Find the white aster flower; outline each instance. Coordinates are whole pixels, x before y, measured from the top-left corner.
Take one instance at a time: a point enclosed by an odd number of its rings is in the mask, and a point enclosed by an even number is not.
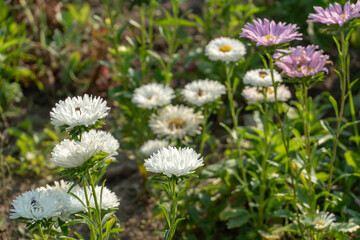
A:
[[[203,119],[202,113],[198,112],[195,113],[193,108],[185,107],[187,106],[179,105],[173,106],[172,104],[161,109],[155,114],[152,115],[149,121],[149,125],[153,132],[159,136],[164,136],[168,139],[182,138],[186,135],[192,135],[200,133],[200,126],[199,126]]]
[[[197,80],[187,84],[185,86],[181,93],[182,93],[182,95],[186,101],[197,106],[201,106],[207,103],[213,102],[216,99],[226,92],[226,89],[224,85],[216,81],[206,79],[204,80]]]
[[[172,99],[175,97],[173,89],[162,84],[154,83],[149,83],[151,84],[144,85],[139,88],[135,89],[135,91],[132,98],[132,102],[136,104],[139,108],[143,108],[152,109],[169,104],[170,104]]]
[[[263,88],[255,87],[248,87],[248,86],[243,89],[242,94],[243,98],[244,97],[248,104],[252,104],[258,102],[263,102],[265,98],[264,97],[264,93],[266,93],[267,99],[270,102],[274,102],[275,100],[274,88],[272,87]],[[284,85],[279,85],[277,88],[277,100],[280,101],[286,101],[290,99],[291,97],[291,93],[288,88]]]
[[[102,210],[107,210],[111,209],[116,208],[120,205],[119,200],[114,192],[113,192],[106,187],[104,186],[103,190],[102,191],[102,196],[101,193],[101,186],[96,186],[95,189],[96,196],[97,202]],[[77,196],[77,198],[73,197],[72,196],[71,202],[72,208],[73,208],[79,211],[86,212],[87,210],[85,206],[83,205],[86,205],[86,201],[85,192],[83,188],[81,188],[77,190],[72,193]],[[95,206],[94,198],[92,192],[92,190],[89,186],[87,189],[87,193],[90,205],[90,207],[95,208],[96,204]]]
[[[333,213],[325,212],[322,212],[318,213],[313,222],[314,228],[320,230],[329,227],[336,219],[334,214]]]
[[[64,101],[60,100],[50,112],[51,124],[58,127],[66,125],[69,126],[65,129],[72,129],[73,127],[85,125],[86,126],[94,125],[98,120],[103,118],[107,116],[110,108],[106,106],[107,102],[99,97],[93,97],[86,94],[82,97],[79,96],[71,98],[69,97]]]
[[[271,74],[269,69],[255,69],[257,70],[253,70],[247,71],[243,79],[243,83],[245,84],[249,84],[253,86],[262,87],[268,87],[273,85],[272,83]],[[282,78],[280,74],[276,71],[274,69],[274,82],[282,82]]]
[[[12,203],[14,209],[10,210],[10,219],[23,218],[29,220],[30,222],[34,222],[40,220],[46,220],[60,215],[61,213],[62,204],[59,200],[56,194],[52,194],[54,193],[37,189],[36,190],[28,191],[17,197]]]
[[[60,144],[56,145],[52,152],[52,156],[51,161],[55,163],[58,167],[69,168],[78,167],[88,160],[97,153],[101,151],[107,152],[109,155],[106,159],[112,158],[117,154],[116,150],[118,149],[119,145],[118,141],[109,133],[103,131],[99,131],[91,130],[91,131],[83,133],[81,137],[81,141],[70,140],[68,139],[63,140]]]
[[[165,147],[169,146],[169,142],[165,140],[160,140],[157,139],[153,140],[149,140],[144,143],[142,147],[141,145],[140,151],[143,155],[148,156],[149,156],[160,149],[164,147]]]
[[[160,149],[159,151],[151,155],[150,158],[146,159],[144,165],[147,171],[157,173],[161,173],[169,177],[173,175],[178,176],[176,177],[192,174],[198,167],[203,166],[203,158],[192,149],[190,148],[177,148],[169,146],[170,147]]]
[[[246,54],[246,49],[243,43],[238,40],[225,37],[221,37],[214,39],[209,42],[205,49],[205,55],[209,57],[209,59],[215,61],[219,60],[227,63],[231,62],[235,62],[237,61]]]
[[[81,191],[81,188],[77,185],[72,188],[70,193],[68,193],[70,189],[70,188],[73,184],[73,182],[66,183],[64,180],[59,181],[61,182],[56,181],[54,182],[54,186],[47,185],[46,188],[42,187],[38,188],[39,190],[52,192],[53,194],[57,196],[59,202],[63,203],[60,210],[61,212],[60,217],[62,221],[66,221],[68,220],[70,215],[75,213],[82,212],[86,211],[86,208],[79,201],[79,200],[74,197],[71,193]]]

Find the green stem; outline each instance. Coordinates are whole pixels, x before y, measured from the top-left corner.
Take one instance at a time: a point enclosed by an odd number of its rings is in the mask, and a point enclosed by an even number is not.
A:
[[[40,234],[42,240],[46,240],[49,238],[45,237],[45,236],[43,232],[42,227],[40,223],[38,223],[38,226]]]
[[[341,86],[340,84],[342,96],[341,94],[341,100],[340,109],[337,121],[336,132],[334,139],[334,143],[331,157],[330,166],[329,176],[327,190],[330,194],[330,192],[332,185],[332,178],[334,167],[334,163],[336,156],[338,141],[340,134],[340,130],[342,118],[344,110],[346,94],[347,72],[346,74],[347,66],[346,68],[347,58],[347,53],[345,47],[345,40],[344,33],[345,32],[341,31],[341,43],[342,51],[343,52],[339,53],[342,57],[342,62],[341,66],[342,72],[342,77],[341,81],[342,85]],[[327,208],[329,203],[328,202],[328,197],[325,198],[324,206],[324,210],[325,212]]]
[[[261,180],[260,191],[259,212],[259,227],[263,227],[264,217],[264,208],[265,208],[264,204],[266,188],[266,175],[267,161],[269,157],[270,149],[270,145],[268,141],[268,125],[269,121],[268,118],[269,113],[268,109],[268,105],[265,101],[264,108],[265,108],[264,115],[265,118],[264,123],[264,153],[261,166]]]
[[[204,106],[204,112],[203,110],[204,118],[202,129],[201,140],[199,151],[199,152],[202,156],[204,146],[205,144],[207,135],[206,134],[206,129],[208,117],[208,111],[206,106]]]
[[[287,159],[286,160],[286,171],[289,171],[292,189],[293,189],[294,207],[296,212],[297,220],[297,224],[301,234],[302,239],[304,235],[304,234],[302,226],[300,221],[300,217],[299,210],[296,203],[297,201],[297,195],[294,177],[293,167],[291,161],[289,165],[290,158],[289,147],[288,147],[284,132],[284,126],[283,126],[278,105],[277,94],[277,85],[275,84],[274,75],[274,64],[272,56],[268,53],[266,53],[267,57],[269,61],[269,67],[271,76],[272,84],[274,88],[275,110],[277,119],[281,132],[282,143],[283,143],[286,154]]]
[[[85,176],[84,178],[83,176],[83,181],[84,193],[86,202],[88,218],[93,219],[92,214],[92,209],[91,211],[89,196],[87,190],[88,183]],[[93,240],[97,239],[97,235],[95,230],[94,230],[92,226],[88,226],[90,229],[90,239]]]
[[[234,68],[232,64],[230,68],[229,68],[227,64],[225,64],[226,84],[227,89],[228,93],[228,97],[231,113],[233,121],[233,125],[235,132],[237,129],[238,125],[238,121],[235,110],[234,103],[234,93],[235,89],[233,89],[233,85],[232,84],[231,79],[233,72]]]
[[[172,201],[171,218],[171,225],[169,228],[169,232],[167,235],[167,236],[166,240],[171,240],[173,237],[175,233],[176,229],[175,222],[176,224],[177,205],[176,188],[176,177],[172,176],[171,181],[170,179],[168,183],[171,194]]]
[[[101,205],[100,207],[97,199],[96,190],[96,189],[92,176],[90,170],[88,170],[88,174],[92,191],[93,196],[96,210],[97,215],[95,217],[97,221],[99,233],[100,234],[99,239],[103,239],[103,235],[101,219]],[[100,198],[101,200],[101,195]]]

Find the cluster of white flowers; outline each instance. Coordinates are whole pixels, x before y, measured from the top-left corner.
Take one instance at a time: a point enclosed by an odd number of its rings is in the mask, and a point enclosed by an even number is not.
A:
[[[161,137],[163,136],[168,139],[182,138],[186,135],[192,135],[200,133],[200,126],[199,126],[203,119],[203,115],[199,112],[194,112],[194,109],[181,105],[169,105],[157,111],[157,114],[153,114],[148,124],[155,134]]]
[[[95,199],[90,188],[86,191],[89,196],[85,197],[85,190],[79,186],[71,186],[74,184],[61,181],[52,186],[42,187],[35,190],[26,192],[13,201],[10,218],[19,218],[26,219],[29,223],[41,220],[51,219],[58,217],[65,222],[71,214],[87,211],[87,204],[86,199],[88,199],[90,207],[95,208]],[[78,140],[72,139],[65,139],[53,149],[51,160],[58,166],[64,168],[75,168],[81,166],[95,155],[101,151],[105,152],[109,155],[103,160],[112,159],[118,154],[119,142],[109,133],[103,131],[89,130],[91,131],[79,133]],[[83,97],[68,98],[64,101],[57,103],[50,113],[51,117],[51,123],[56,126],[61,127],[66,126],[68,131],[77,126],[83,126],[88,127],[94,125],[99,120],[107,116],[109,109],[103,99],[86,95]],[[119,201],[114,193],[105,187],[96,186],[95,191],[97,199],[96,200],[100,204],[100,208],[104,210],[115,208],[119,206]]]
[[[65,183],[64,181],[54,182],[54,186],[41,187],[31,191],[28,191],[17,197],[12,203],[14,208],[10,210],[10,218],[13,219],[22,218],[32,222],[44,220],[54,219],[58,217],[63,221],[68,220],[71,214],[87,211],[85,193],[84,189],[77,185],[69,192],[72,183]],[[115,194],[105,187],[101,190],[102,187],[98,186],[95,188],[98,202],[101,202],[100,208],[103,210],[107,210],[117,208],[119,205],[119,201]],[[89,188],[87,192],[90,203],[90,207],[95,207],[94,199]]]
[[[160,150],[150,156],[150,158],[146,159],[144,165],[147,171],[157,173],[162,173],[168,177],[177,176],[177,177],[192,174],[198,167],[203,166],[203,158],[192,149],[190,148],[177,148],[169,146],[170,147],[160,149]]]

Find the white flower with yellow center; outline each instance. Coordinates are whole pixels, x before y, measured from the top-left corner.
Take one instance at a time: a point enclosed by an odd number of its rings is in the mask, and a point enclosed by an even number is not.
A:
[[[259,87],[268,87],[273,85],[271,77],[271,74],[269,69],[257,69],[255,70],[251,70],[247,72],[246,73],[243,79],[243,83],[246,84]],[[280,74],[276,71],[274,69],[274,82],[282,82],[282,78]]]
[[[139,88],[135,89],[132,99],[132,102],[136,104],[139,108],[143,108],[152,109],[166,105],[171,103],[171,100],[175,97],[173,89],[169,87],[162,84],[154,83],[149,83],[151,84],[144,85]]]
[[[169,146],[169,142],[165,140],[160,140],[157,139],[153,140],[149,140],[144,143],[142,147],[141,145],[140,151],[143,155],[148,156],[149,156],[160,149],[164,147],[165,147]]]
[[[238,40],[225,37],[221,37],[214,39],[209,42],[205,49],[205,55],[209,57],[209,59],[215,61],[219,60],[227,63],[231,62],[235,62],[237,61],[246,54],[246,49],[243,43]]]
[[[107,152],[109,155],[106,159],[112,158],[119,153],[115,152],[119,147],[119,143],[111,134],[106,132],[100,131],[91,130],[91,131],[83,133],[81,137],[81,141],[70,140],[68,139],[63,140],[60,144],[56,145],[51,154],[52,158],[50,160],[60,167],[66,168],[70,168],[79,167],[97,153],[101,151]]]
[[[190,148],[177,148],[169,146],[170,147],[160,149],[160,150],[150,156],[150,158],[146,159],[144,165],[147,171],[157,173],[161,173],[169,177],[173,175],[178,177],[188,175],[194,173],[195,169],[199,167],[204,165],[203,162],[203,158],[192,149]]]
[[[250,87],[248,86],[243,89],[242,94],[243,98],[244,97],[248,104],[252,104],[258,102],[263,102],[265,98],[263,94],[266,94],[266,97],[269,102],[275,102],[275,92],[273,87]],[[277,88],[277,100],[280,101],[286,101],[290,99],[291,97],[291,93],[288,88],[284,85],[279,85]]]
[[[329,227],[336,219],[334,214],[333,213],[325,212],[322,212],[318,213],[313,222],[315,229],[320,230]]]
[[[215,100],[221,97],[221,95],[225,93],[226,89],[224,85],[216,81],[212,80],[204,79],[206,80],[197,80],[187,84],[185,86],[181,93],[182,93],[182,95],[186,101],[197,106],[201,106],[207,103],[213,102]]]
[[[180,139],[187,135],[192,135],[200,133],[200,126],[199,126],[203,119],[202,113],[198,112],[194,112],[194,109],[182,105],[178,105],[174,106],[172,104],[161,109],[155,114],[152,115],[149,121],[149,125],[152,130],[156,135],[160,136],[164,136],[168,139]]]
[[[37,189],[36,190],[28,191],[17,197],[12,203],[14,208],[10,210],[10,219],[23,218],[30,222],[34,222],[40,220],[47,220],[60,215],[61,214],[62,204],[59,200],[56,194],[52,194],[54,193]]]
[[[58,127],[66,125],[68,130],[74,127],[83,125],[88,127],[95,124],[99,120],[107,116],[110,108],[106,106],[107,102],[99,97],[93,97],[86,94],[82,97],[79,96],[71,98],[69,97],[63,101],[59,101],[51,111],[50,114],[51,120],[51,124]]]

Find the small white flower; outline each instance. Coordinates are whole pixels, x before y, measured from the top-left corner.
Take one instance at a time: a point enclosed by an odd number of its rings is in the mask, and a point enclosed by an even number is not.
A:
[[[322,212],[318,213],[313,222],[314,228],[320,230],[329,227],[336,219],[334,214],[333,213],[325,212]]]
[[[164,136],[168,139],[182,138],[186,135],[192,135],[200,133],[200,126],[199,126],[203,119],[203,115],[199,112],[195,113],[193,108],[185,107],[187,106],[179,105],[174,106],[170,105],[159,110],[157,114],[153,114],[149,121],[149,125],[153,132],[159,136]]]
[[[226,92],[226,89],[224,85],[216,81],[206,79],[204,80],[197,80],[187,84],[185,86],[181,93],[186,101],[197,106],[201,106],[207,103],[213,102],[216,99]]]
[[[161,173],[169,177],[173,175],[178,176],[176,177],[192,174],[198,167],[203,166],[203,158],[192,149],[190,148],[177,148],[169,146],[170,147],[160,149],[160,150],[150,156],[150,158],[146,159],[144,165],[147,171],[157,173]]]
[[[143,108],[152,109],[169,104],[170,104],[172,99],[175,97],[173,89],[162,84],[154,83],[149,83],[151,84],[144,85],[139,88],[135,89],[135,91],[132,98],[132,102],[136,104],[139,108]]]
[[[150,140],[146,141],[140,149],[140,151],[143,155],[148,156],[149,156],[160,149],[164,147],[165,147],[169,146],[169,142],[165,140],[160,140],[156,139],[154,140]]]
[[[221,37],[214,39],[209,42],[205,49],[205,55],[209,57],[209,59],[215,61],[219,60],[227,63],[231,62],[235,62],[237,61],[246,54],[246,49],[243,43],[238,40],[225,37]]]
[[[52,152],[52,157],[50,160],[60,167],[67,168],[79,167],[97,153],[101,151],[107,152],[109,155],[106,159],[112,158],[119,153],[115,152],[119,147],[118,141],[109,133],[103,131],[99,131],[91,130],[91,131],[83,133],[81,137],[81,141],[70,140],[68,139],[63,140],[60,144],[56,145]]]
[[[60,100],[50,112],[51,124],[58,127],[68,125],[67,130],[71,129],[76,126],[80,126],[84,125],[88,127],[95,124],[97,120],[101,119],[107,116],[110,108],[106,106],[107,102],[99,97],[93,97],[86,94],[81,98],[80,96],[71,98],[69,97],[64,101]]]
[[[54,193],[37,189],[36,190],[28,191],[17,197],[12,203],[14,209],[10,209],[10,218],[13,219],[20,218],[24,218],[33,222],[40,220],[44,220],[53,218],[60,215],[61,213],[62,204],[59,200],[56,194],[52,194]]]
[[[101,186],[96,186],[95,189],[96,196],[97,202],[102,210],[106,210],[118,207],[120,203],[115,193],[114,193],[106,187],[104,185],[101,196]],[[71,198],[71,202],[72,208],[77,210],[78,211],[86,212],[88,210],[84,207],[86,206],[86,201],[85,192],[83,188],[80,188],[73,192],[73,194],[77,196],[77,198],[73,197]],[[86,190],[88,196],[89,202],[90,207],[94,208],[96,207],[94,199],[92,192],[92,190],[89,186]]]
[[[270,102],[274,102],[275,100],[274,88],[272,87],[263,88],[259,87],[252,87],[246,86],[241,93],[243,97],[244,97],[248,104],[252,104],[258,102],[263,102],[265,98],[264,97],[264,93],[266,93],[267,99]],[[279,85],[277,88],[277,100],[280,101],[286,101],[290,99],[291,97],[291,93],[288,88],[284,85]]]
[[[253,86],[262,87],[268,87],[273,85],[272,83],[271,74],[269,69],[257,69],[255,70],[251,70],[247,72],[246,73],[243,79],[243,83],[245,84],[249,84]],[[280,74],[278,72],[274,70],[274,82],[282,82],[282,78]]]

